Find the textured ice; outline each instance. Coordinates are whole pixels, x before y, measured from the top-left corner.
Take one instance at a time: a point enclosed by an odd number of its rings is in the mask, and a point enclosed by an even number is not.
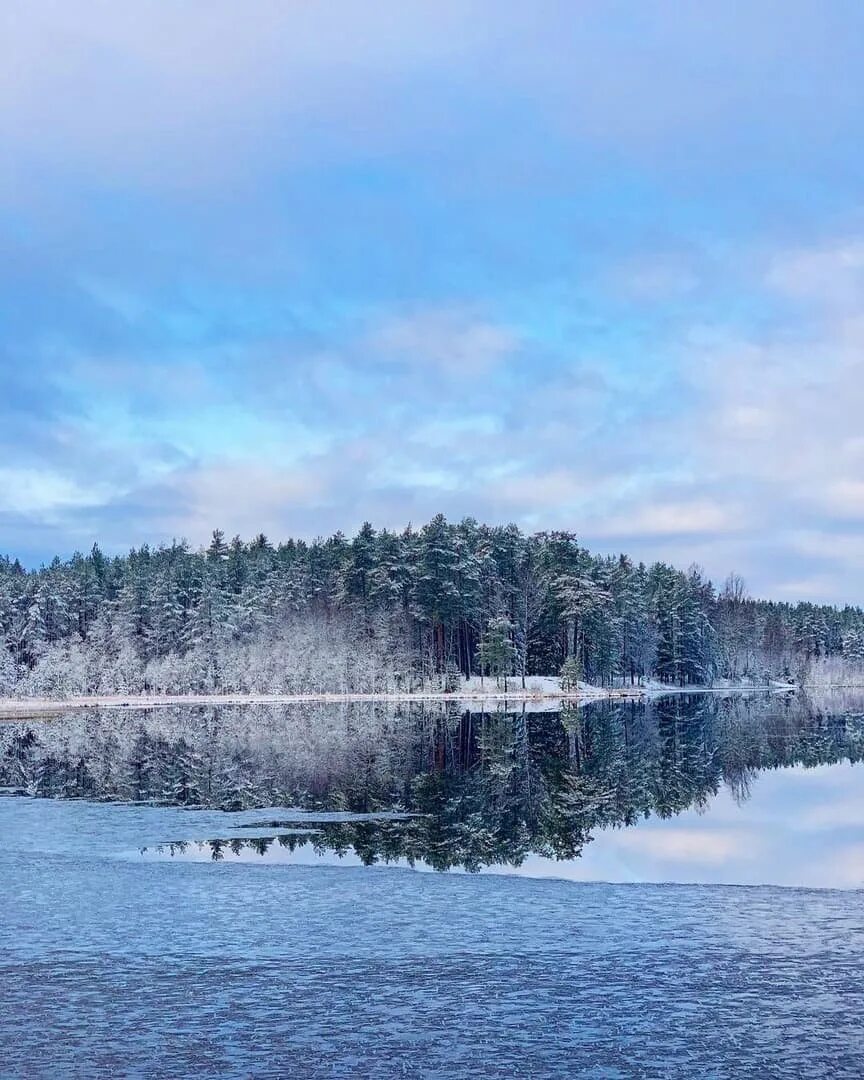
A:
[[[300,1077],[861,1076],[864,1063],[864,907],[860,893],[768,888],[595,885],[498,877],[256,865],[150,863],[127,854],[193,818],[206,829],[226,820],[221,813],[29,799],[0,800],[0,877],[4,887],[0,932],[1,1038],[3,1077]]]

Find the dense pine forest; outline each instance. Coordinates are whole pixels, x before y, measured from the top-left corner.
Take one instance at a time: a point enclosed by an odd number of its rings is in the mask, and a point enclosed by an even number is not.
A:
[[[215,532],[207,549],[193,550],[183,541],[109,558],[97,548],[28,572],[14,558],[0,558],[0,694],[53,695],[122,692],[406,692],[425,688],[458,689],[463,678],[484,674],[526,685],[532,676],[562,675],[566,688],[584,680],[602,686],[639,684],[649,679],[680,686],[779,679],[800,682],[850,679],[864,666],[864,610],[753,600],[734,574],[718,590],[697,567],[682,571],[662,563],[639,565],[627,558],[594,556],[569,532],[522,533],[516,526],[490,527],[469,519],[453,525],[440,515],[420,529],[378,531],[366,523],[355,536],[272,544],[263,534],[248,542]]]

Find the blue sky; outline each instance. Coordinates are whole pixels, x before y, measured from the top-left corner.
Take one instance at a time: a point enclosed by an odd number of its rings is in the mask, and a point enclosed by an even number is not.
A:
[[[108,551],[183,536],[198,544],[217,526],[229,533],[312,536],[363,523],[400,527],[436,513],[576,531],[593,548],[701,565],[718,581],[737,568],[754,592],[784,598],[864,602],[864,121],[864,7],[842,0],[671,5],[664,2],[356,2],[158,3],[36,0],[0,12],[0,546],[31,564],[99,541]]]

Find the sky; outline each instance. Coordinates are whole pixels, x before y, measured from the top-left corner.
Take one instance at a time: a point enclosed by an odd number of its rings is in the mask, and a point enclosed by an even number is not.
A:
[[[662,0],[491,0],[381,1],[207,0],[32,0],[0,10],[0,549],[30,565],[98,543],[112,553],[182,537],[198,545],[214,530],[281,538],[423,522],[434,514],[574,532],[592,549],[702,566],[717,583],[735,569],[755,595],[864,604],[864,6],[857,0],[758,0],[674,5]]]

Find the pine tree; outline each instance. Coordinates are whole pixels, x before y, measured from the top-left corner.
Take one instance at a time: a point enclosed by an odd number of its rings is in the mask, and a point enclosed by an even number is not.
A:
[[[498,616],[489,620],[478,649],[478,661],[481,671],[495,677],[497,681],[503,677],[504,690],[507,691],[507,678],[512,670],[516,650],[511,639],[512,625],[506,617]]]
[[[560,673],[560,682],[561,688],[564,693],[569,694],[576,692],[583,677],[583,673],[580,661],[574,654],[567,658],[562,666]]]

